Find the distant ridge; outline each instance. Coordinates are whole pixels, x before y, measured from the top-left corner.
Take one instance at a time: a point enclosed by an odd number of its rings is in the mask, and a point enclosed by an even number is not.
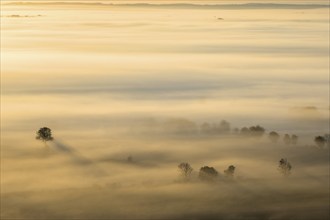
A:
[[[233,4],[201,4],[179,3],[162,4],[140,3],[128,3],[122,4],[118,3],[114,4],[112,3],[108,3],[94,2],[96,3],[88,2],[10,2],[2,4],[6,5],[72,5],[95,6],[101,6],[124,7],[137,7],[160,8],[169,8],[173,9],[177,8],[182,9],[229,9],[233,10],[238,9],[312,9],[325,8],[329,8],[329,5],[323,4],[293,4],[271,3],[255,3]]]

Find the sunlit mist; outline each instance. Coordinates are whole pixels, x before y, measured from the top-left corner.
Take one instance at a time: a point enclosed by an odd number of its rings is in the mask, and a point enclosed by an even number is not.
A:
[[[1,6],[1,219],[105,219],[188,219],[263,220],[269,219],[318,220],[329,220],[329,122],[329,2],[321,0],[232,1],[228,0],[138,1],[132,0],[118,1],[48,0],[14,1],[4,0]]]

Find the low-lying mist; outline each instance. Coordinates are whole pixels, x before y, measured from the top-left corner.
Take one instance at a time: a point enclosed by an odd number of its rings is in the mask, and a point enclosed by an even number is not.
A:
[[[297,143],[288,144],[284,140],[284,134],[279,132],[280,136],[277,141],[271,139],[267,130],[258,132],[257,126],[251,126],[248,133],[243,129],[230,129],[230,122],[207,123],[191,128],[195,124],[188,120],[169,119],[163,123],[157,133],[129,133],[130,129],[124,134],[103,138],[92,133],[81,136],[68,134],[61,137],[61,132],[53,131],[54,140],[44,141],[34,140],[33,131],[24,145],[9,145],[2,149],[2,218],[38,219],[164,219],[329,219],[329,160],[329,149],[326,145],[321,149],[312,140],[307,141],[299,135]],[[200,168],[205,166],[213,167],[219,174],[210,181],[200,178]],[[288,175],[283,175],[278,163],[281,158],[287,159],[292,166]],[[177,166],[183,162],[188,162],[193,169],[188,178],[184,177]],[[224,171],[231,165],[235,166],[235,173],[229,177]],[[100,138],[92,138],[94,134]]]
[[[326,0],[272,1],[267,0],[252,4],[248,1],[187,1],[124,1],[11,1],[1,1],[1,219],[47,220],[54,219],[109,220],[113,219],[178,220],[194,219],[255,220],[329,220],[329,74],[329,6]]]

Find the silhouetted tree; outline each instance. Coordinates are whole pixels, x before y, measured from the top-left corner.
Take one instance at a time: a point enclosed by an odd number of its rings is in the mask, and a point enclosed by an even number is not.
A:
[[[280,137],[280,136],[277,132],[273,131],[269,133],[269,138],[272,142],[277,143]]]
[[[200,133],[206,135],[214,135],[225,134],[230,132],[230,123],[224,120],[222,120],[219,124],[213,123],[212,124],[205,122],[200,126]]]
[[[296,135],[291,135],[291,144],[296,145],[298,141],[298,136]]]
[[[262,136],[264,134],[265,130],[264,128],[258,125],[256,126],[252,126],[249,128],[251,135],[256,136]]]
[[[193,170],[193,169],[189,163],[183,162],[184,163],[180,163],[178,166],[179,170],[180,171],[182,176],[186,179],[190,178],[191,174]]]
[[[228,177],[233,177],[234,175],[235,170],[235,166],[231,165],[225,170],[224,171],[225,175]]]
[[[318,136],[314,138],[314,141],[318,147],[323,148],[325,146],[326,142],[326,138],[322,136]]]
[[[279,164],[279,171],[285,176],[289,175],[291,172],[292,167],[290,163],[286,160],[288,159],[281,158],[283,159],[280,159]]]
[[[246,127],[241,128],[240,133],[241,135],[245,136],[249,136],[260,137],[265,133],[265,129],[262,127],[258,125],[256,126],[252,126],[248,128]]]
[[[127,161],[130,163],[133,162],[133,157],[131,155],[127,157]]]
[[[289,134],[285,134],[283,139],[284,143],[288,145],[291,144],[291,139]]]
[[[214,181],[217,176],[218,176],[218,172],[212,167],[204,166],[205,167],[201,167],[199,173],[199,177],[201,180],[208,181]]]
[[[37,134],[36,139],[39,140],[43,141],[46,144],[47,141],[49,141],[53,140],[52,133],[51,134],[51,129],[47,127],[43,127],[41,128],[36,132]]]

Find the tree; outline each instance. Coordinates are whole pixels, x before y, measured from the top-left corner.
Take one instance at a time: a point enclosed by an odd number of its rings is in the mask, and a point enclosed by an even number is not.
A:
[[[230,123],[225,120],[222,120],[219,125],[219,132],[222,133],[229,133],[230,131],[230,127],[231,129]]]
[[[280,136],[277,132],[273,131],[269,133],[269,138],[272,142],[277,143],[280,137]]]
[[[174,118],[167,120],[163,125],[166,133],[173,135],[192,135],[197,133],[197,125],[192,121],[182,118]]]
[[[251,135],[256,136],[262,136],[264,134],[265,130],[264,128],[258,125],[256,126],[252,126],[249,128]]]
[[[258,125],[256,126],[252,126],[248,128],[246,127],[241,128],[240,133],[241,135],[248,136],[260,137],[264,134],[265,130],[264,128]]]
[[[193,170],[193,169],[190,165],[189,163],[183,162],[178,165],[179,171],[180,171],[182,176],[186,179],[189,179]]]
[[[288,159],[281,158],[283,159],[280,159],[279,164],[279,168],[278,168],[281,173],[285,176],[286,176],[290,175],[292,167],[290,163],[286,160]]]
[[[291,139],[289,134],[285,134],[283,139],[284,143],[288,145],[291,144]]]
[[[322,136],[318,136],[314,138],[314,141],[318,147],[323,148],[325,146],[326,142],[326,138]]]
[[[239,134],[239,128],[234,128],[233,130],[233,134]]]
[[[324,136],[326,143],[327,147],[330,148],[330,134],[325,134]]]
[[[244,136],[248,136],[250,134],[250,130],[246,127],[243,127],[242,129],[241,127],[240,134]]]
[[[200,130],[201,128],[201,133],[207,135],[209,135],[211,132],[211,127],[209,123],[205,122],[201,125]]]
[[[36,132],[37,134],[36,139],[39,140],[43,141],[46,144],[47,141],[52,141],[53,139],[51,131],[51,129],[47,127],[43,127],[41,128]]]
[[[201,167],[199,173],[199,178],[204,181],[214,181],[218,175],[218,173],[213,167],[203,166],[205,167]]]
[[[215,135],[220,134],[220,128],[216,123],[212,123],[210,127],[210,133],[211,135]]]
[[[228,177],[233,177],[234,175],[235,170],[235,166],[231,165],[225,170],[224,171],[225,175]]]
[[[298,141],[298,136],[296,135],[291,135],[291,144],[296,145]]]

